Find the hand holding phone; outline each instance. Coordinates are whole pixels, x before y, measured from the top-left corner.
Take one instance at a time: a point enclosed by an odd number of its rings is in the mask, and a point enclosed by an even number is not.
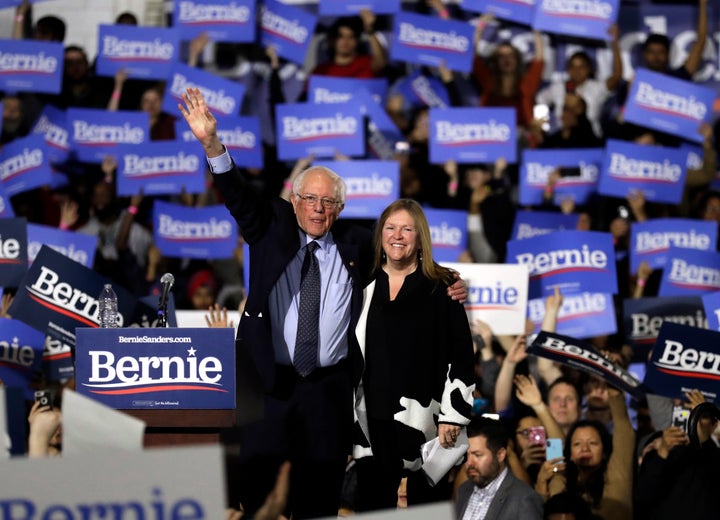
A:
[[[534,445],[540,445],[544,447],[546,444],[546,434],[544,426],[534,426],[528,428],[528,438],[529,444]]]
[[[34,398],[35,402],[39,403],[40,406],[48,406],[52,408],[53,402],[53,394],[52,390],[38,390],[34,392]]]
[[[546,445],[546,460],[561,458],[563,457],[563,450],[562,439],[558,438],[548,438]]]

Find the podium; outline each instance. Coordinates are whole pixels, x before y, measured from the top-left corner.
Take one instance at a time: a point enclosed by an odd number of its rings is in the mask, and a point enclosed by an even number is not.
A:
[[[192,444],[216,444],[220,442],[220,432],[224,429],[232,427],[235,422],[235,410],[152,410],[124,409],[120,411],[146,422],[144,441],[144,447]]]
[[[228,328],[120,328],[114,329],[76,328],[76,388],[78,392],[146,423],[144,442],[145,447],[190,444],[216,444],[220,442],[220,433],[236,423],[236,386],[234,329]]]

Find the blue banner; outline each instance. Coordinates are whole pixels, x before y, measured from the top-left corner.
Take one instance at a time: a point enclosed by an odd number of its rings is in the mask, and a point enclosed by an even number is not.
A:
[[[701,143],[704,139],[698,131],[702,123],[710,123],[713,116],[713,104],[717,94],[714,90],[691,81],[684,81],[667,75],[640,68],[636,70],[624,112],[624,120],[633,123]]]
[[[44,338],[42,333],[15,319],[3,318],[0,322],[0,379],[7,388],[19,388],[23,390],[26,398],[30,400],[33,398],[33,390],[30,383],[35,381],[41,369]]]
[[[178,28],[181,40],[191,40],[203,33],[207,33],[210,40],[217,42],[253,42],[255,38],[255,0],[234,0],[229,3],[218,0],[179,0],[174,2],[173,19],[173,25]]]
[[[399,80],[393,87],[399,93],[403,96],[404,100],[414,107],[423,106],[438,108],[447,108],[451,104],[447,90],[441,80],[432,76],[425,75],[420,71],[415,71],[406,77]]]
[[[393,121],[385,110],[383,105],[379,104],[373,99],[373,95],[366,89],[360,88],[355,93],[353,97],[353,104],[357,104],[360,108],[361,114],[367,118],[366,134],[367,153],[370,157],[374,157],[383,160],[396,160],[396,147],[398,142],[404,141],[404,137]]]
[[[33,189],[45,185],[52,184],[52,171],[47,160],[47,147],[43,135],[32,134],[26,137],[16,139],[4,145],[0,153],[0,179],[6,194],[11,197],[15,194]]]
[[[324,166],[336,172],[345,181],[347,188],[345,206],[339,218],[377,219],[385,208],[399,197],[400,190],[399,181],[399,164],[394,161],[378,161],[366,160],[364,161],[348,161],[314,162],[313,165]]]
[[[49,247],[43,246],[21,282],[15,297],[8,310],[8,314],[34,328],[47,334],[47,341],[56,342],[56,351],[61,352],[64,344],[74,348],[76,327],[99,327],[97,296],[106,283],[111,283],[118,297],[119,325],[127,324],[136,306],[136,298],[125,289],[99,274]]]
[[[319,0],[318,5],[320,16],[357,14],[363,9],[367,9],[376,14],[394,14],[400,11],[400,0]]]
[[[64,56],[64,47],[62,43],[16,39],[0,39],[0,84],[0,90],[11,93],[18,92],[35,92],[53,94],[57,94],[61,91]]]
[[[473,108],[463,107],[445,109],[431,108],[429,112],[430,118],[430,161],[435,164],[440,164],[452,159],[460,163],[493,162],[499,158],[503,158],[509,163],[515,163],[517,149],[515,108]]]
[[[312,103],[322,104],[345,103],[352,102],[355,95],[360,88],[364,88],[371,93],[373,98],[377,104],[384,106],[388,88],[387,80],[383,78],[346,78],[316,75],[310,75],[308,83],[308,101]]]
[[[332,157],[338,152],[348,156],[365,156],[365,141],[364,122],[359,106],[353,103],[322,105],[306,103],[282,104],[276,106],[276,128],[278,160],[293,160],[314,155],[318,157]]]
[[[665,321],[661,327],[643,383],[655,394],[685,400],[685,393],[694,389],[699,390],[708,402],[716,402],[720,388],[720,333],[713,331]]]
[[[68,108],[67,113],[68,127],[70,131],[70,139],[72,147],[80,161],[101,163],[108,154],[117,156],[119,144],[146,144],[149,140],[149,118],[145,112],[137,111],[116,111],[112,112],[98,109]]]
[[[623,141],[608,139],[606,146],[606,151],[597,190],[600,194],[624,198],[635,191],[643,191],[646,201],[676,204],[681,201],[687,170],[687,151],[677,148],[634,144]]]
[[[437,17],[400,12],[394,16],[393,42],[390,48],[390,59],[405,62],[436,67],[444,63],[448,69],[466,73],[471,72],[474,53],[473,46],[473,40],[474,30],[473,26],[466,22],[442,19]]]
[[[716,292],[708,293],[701,295],[702,304],[707,320],[707,325],[705,328],[715,331],[720,332],[720,291]]]
[[[279,56],[293,62],[303,65],[317,22],[317,17],[300,8],[283,4],[275,0],[265,0],[261,9],[261,44],[264,48],[270,46],[274,47]]]
[[[462,7],[467,10],[482,13],[489,13],[493,14],[498,18],[526,25],[531,25],[536,7],[537,0],[462,0]]]
[[[609,335],[617,332],[617,326],[613,295],[604,293],[593,293],[585,292],[580,294],[564,296],[562,305],[558,315],[556,333],[584,339],[602,335]],[[534,332],[539,332],[545,315],[545,298],[539,298],[528,301],[528,319],[534,323]]]
[[[558,212],[532,211],[519,210],[515,213],[515,218],[511,240],[518,240],[531,238],[540,235],[544,235],[552,232],[566,230],[576,230],[579,217],[577,214],[565,214]]]
[[[0,183],[0,218],[14,217],[15,215],[9,196],[6,192],[4,187],[2,183]]]
[[[704,221],[692,219],[668,218],[666,219],[651,219],[644,222],[632,222],[630,230],[630,268],[632,273],[636,273],[641,262],[647,261],[652,269],[664,268],[667,260],[667,254],[670,247],[675,247],[707,251],[716,251],[718,225],[717,221]]]
[[[170,114],[176,114],[178,110],[178,104],[182,104],[182,95],[191,87],[198,88],[202,93],[211,112],[216,116],[235,116],[239,115],[245,93],[245,88],[241,83],[227,79],[195,67],[191,67],[181,62],[175,62],[170,69],[168,77],[168,84],[163,99],[162,110]]]
[[[96,73],[101,76],[114,76],[119,70],[124,69],[130,78],[167,80],[173,63],[178,60],[179,50],[179,33],[177,29],[133,26],[120,24],[106,25],[101,24],[98,28],[98,51],[96,59]]]
[[[205,172],[208,164],[201,147],[183,147],[181,143],[176,141],[152,141],[141,146],[133,145],[118,146],[117,163],[117,194],[121,196],[131,196],[141,193],[146,196],[161,195],[175,195],[184,193],[205,193]]]
[[[533,29],[552,33],[589,38],[600,40],[609,40],[609,27],[617,21],[619,6],[619,0],[539,0],[534,14]]]
[[[529,299],[544,298],[554,293],[555,286],[559,288],[564,296],[584,292],[604,292],[617,293],[617,281],[613,240],[611,233],[584,231],[558,231],[532,238],[508,241],[507,263],[527,264],[530,270]]]
[[[625,299],[623,303],[623,316],[625,336],[626,340],[633,348],[633,359],[645,363],[651,350],[654,346],[663,322],[680,323],[706,329],[707,322],[701,299],[695,296],[676,296],[671,298],[656,297],[633,299]]]
[[[5,288],[12,287],[17,287],[28,270],[28,258],[27,249],[28,245],[27,222],[26,218],[4,218],[0,220],[0,286]]]
[[[52,164],[60,164],[65,162],[68,158],[70,150],[68,125],[65,111],[58,109],[49,104],[44,107],[40,116],[32,129],[32,133],[44,135],[47,146],[48,161]]]
[[[99,237],[60,229],[50,226],[27,223],[27,251],[29,264],[32,264],[43,245],[45,245],[88,268],[93,268],[96,249]]]
[[[589,195],[597,189],[598,176],[605,150],[596,148],[578,149],[528,150],[522,151],[522,158],[520,174],[520,203],[524,205],[539,205],[543,203],[543,193],[548,184],[548,179],[554,170],[559,169],[561,178],[555,185],[556,204],[560,203],[564,197],[571,197],[579,205],[586,203]]]
[[[526,351],[529,354],[550,359],[568,366],[602,378],[609,384],[628,393],[639,400],[647,390],[642,383],[626,370],[606,358],[590,344],[567,336],[541,331]]]
[[[243,167],[256,168],[262,168],[264,163],[261,133],[260,122],[259,118],[254,116],[229,116],[219,118],[217,122],[217,135],[230,154],[236,165]],[[202,148],[192,132],[188,127],[184,120],[176,120],[176,135],[183,143],[196,143],[199,153],[202,153]]]
[[[429,224],[432,244],[433,258],[436,262],[457,262],[461,254],[465,251],[467,242],[467,212],[458,210],[442,210],[425,208],[424,211]]]
[[[703,251],[672,247],[668,250],[666,266],[663,270],[660,286],[658,292],[658,296],[695,295],[720,290],[720,253],[713,251]]]
[[[191,208],[186,206],[168,203],[156,199],[153,209],[153,226],[155,242],[164,256],[203,259],[215,259],[232,258],[234,249],[238,246],[238,231],[236,222],[229,214],[224,205],[220,205],[197,208]]]
[[[122,409],[233,409],[235,405],[235,365],[234,328],[207,328],[95,329],[78,328],[77,333],[76,387],[77,391],[113,408]]]

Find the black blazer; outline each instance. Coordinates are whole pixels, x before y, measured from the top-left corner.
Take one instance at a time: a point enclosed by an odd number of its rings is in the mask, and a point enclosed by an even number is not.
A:
[[[275,361],[272,343],[268,299],[269,294],[286,267],[301,247],[298,223],[291,204],[281,198],[265,199],[249,184],[236,166],[227,173],[213,174],[214,183],[223,195],[227,207],[239,226],[240,232],[250,248],[249,292],[238,330],[236,345],[239,355],[248,356],[259,378],[260,389],[266,392],[273,390],[275,379]],[[350,332],[354,329],[361,310],[364,283],[369,274],[372,257],[372,237],[368,228],[337,222],[331,231],[340,255],[353,283]],[[354,340],[354,334],[349,334],[349,353],[354,350],[350,342]]]

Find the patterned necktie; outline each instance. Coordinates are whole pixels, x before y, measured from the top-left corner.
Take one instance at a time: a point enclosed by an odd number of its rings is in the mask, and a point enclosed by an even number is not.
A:
[[[298,324],[294,354],[293,363],[297,372],[304,377],[311,373],[316,368],[319,337],[320,291],[320,273],[318,261],[314,253],[319,246],[317,242],[313,241],[307,245],[301,272],[300,297],[298,313]]]

